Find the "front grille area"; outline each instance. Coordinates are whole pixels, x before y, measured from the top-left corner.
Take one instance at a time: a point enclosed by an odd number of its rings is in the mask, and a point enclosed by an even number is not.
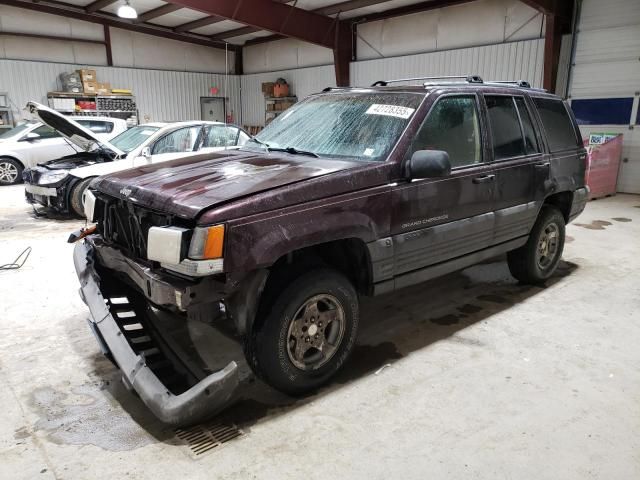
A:
[[[114,246],[123,251],[128,257],[140,260],[146,260],[147,237],[149,229],[153,226],[165,226],[174,225],[185,226],[181,220],[177,225],[175,218],[171,215],[159,213],[133,204],[127,201],[103,195],[96,195],[100,203],[96,205],[98,214],[98,229],[106,243]]]

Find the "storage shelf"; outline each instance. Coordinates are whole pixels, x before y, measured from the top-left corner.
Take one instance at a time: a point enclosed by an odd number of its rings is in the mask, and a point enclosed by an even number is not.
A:
[[[47,95],[48,98],[58,97],[61,98],[89,98],[94,99],[98,97],[103,97],[111,99],[130,99],[135,98],[133,94],[129,95],[117,94],[98,94],[84,93],[62,92],[49,92]]]

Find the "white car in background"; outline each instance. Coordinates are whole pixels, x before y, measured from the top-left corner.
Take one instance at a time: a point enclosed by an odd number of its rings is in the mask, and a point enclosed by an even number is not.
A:
[[[77,153],[72,144],[52,128],[38,121],[29,121],[18,125],[0,135],[0,185],[8,185],[22,182],[22,172],[24,168],[31,167],[46,161]],[[127,129],[126,120],[108,117],[74,116],[72,120],[95,133],[98,138],[108,140],[118,135]]]
[[[252,137],[239,127],[219,122],[197,121],[166,123],[151,123],[132,127],[109,141],[102,140],[87,128],[49,108],[30,101],[27,106],[32,114],[76,145],[79,151],[75,154],[49,161],[35,167],[24,169],[25,192],[27,201],[32,204],[38,204],[65,213],[74,213],[84,217],[84,192],[96,177],[139,166],[162,162],[193,155],[239,148]]]

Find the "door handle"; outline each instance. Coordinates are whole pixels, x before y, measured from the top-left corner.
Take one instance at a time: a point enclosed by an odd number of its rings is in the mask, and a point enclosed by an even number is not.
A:
[[[550,162],[545,162],[543,163],[536,164],[533,166],[537,169],[548,169],[550,166]]]
[[[496,175],[490,174],[489,175],[485,175],[480,177],[476,177],[471,180],[475,184],[488,183],[494,181]]]

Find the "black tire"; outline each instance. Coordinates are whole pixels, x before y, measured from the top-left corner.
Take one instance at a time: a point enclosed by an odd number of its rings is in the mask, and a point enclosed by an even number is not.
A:
[[[565,241],[565,220],[562,214],[557,208],[545,205],[540,213],[525,245],[508,253],[507,258],[510,272],[519,281],[529,284],[540,284],[549,278],[555,271],[562,255]],[[554,231],[557,235],[555,247],[551,247],[552,242],[550,239]],[[541,253],[547,251],[546,256]]]
[[[12,185],[22,183],[23,179],[22,178],[23,167],[21,163],[14,159],[6,157],[0,157],[0,185]]]
[[[83,218],[85,217],[84,208],[84,204],[83,197],[84,193],[95,177],[91,177],[83,180],[77,183],[73,188],[70,195],[70,205],[73,211],[78,215]]]
[[[292,395],[299,395],[311,392],[327,382],[341,367],[350,355],[356,340],[359,317],[359,306],[357,294],[351,282],[341,274],[333,270],[321,267],[299,276],[286,285],[270,306],[261,312],[262,318],[258,317],[251,332],[245,339],[245,354],[249,364],[258,377],[279,391]],[[305,311],[318,312],[314,331],[310,325],[306,331],[317,339],[306,346],[300,338],[300,346],[312,353],[311,357],[323,357],[317,362],[317,367],[310,363],[302,368],[294,363],[296,357],[293,351],[298,351],[293,346],[295,342],[293,333],[294,325],[302,325],[306,315],[294,317],[305,305],[309,305]],[[326,299],[324,305],[330,305],[332,300],[336,300],[338,308],[327,310],[315,310],[310,306],[316,298]],[[321,331],[322,319],[330,317],[323,315],[334,315],[342,320],[327,321]],[[333,346],[325,336],[331,333],[334,338]],[[321,351],[312,346],[321,344],[327,359]],[[315,303],[318,308],[322,305],[323,299]],[[307,320],[313,323],[313,316]],[[327,354],[332,348],[334,353]],[[343,322],[344,328],[339,327]]]

